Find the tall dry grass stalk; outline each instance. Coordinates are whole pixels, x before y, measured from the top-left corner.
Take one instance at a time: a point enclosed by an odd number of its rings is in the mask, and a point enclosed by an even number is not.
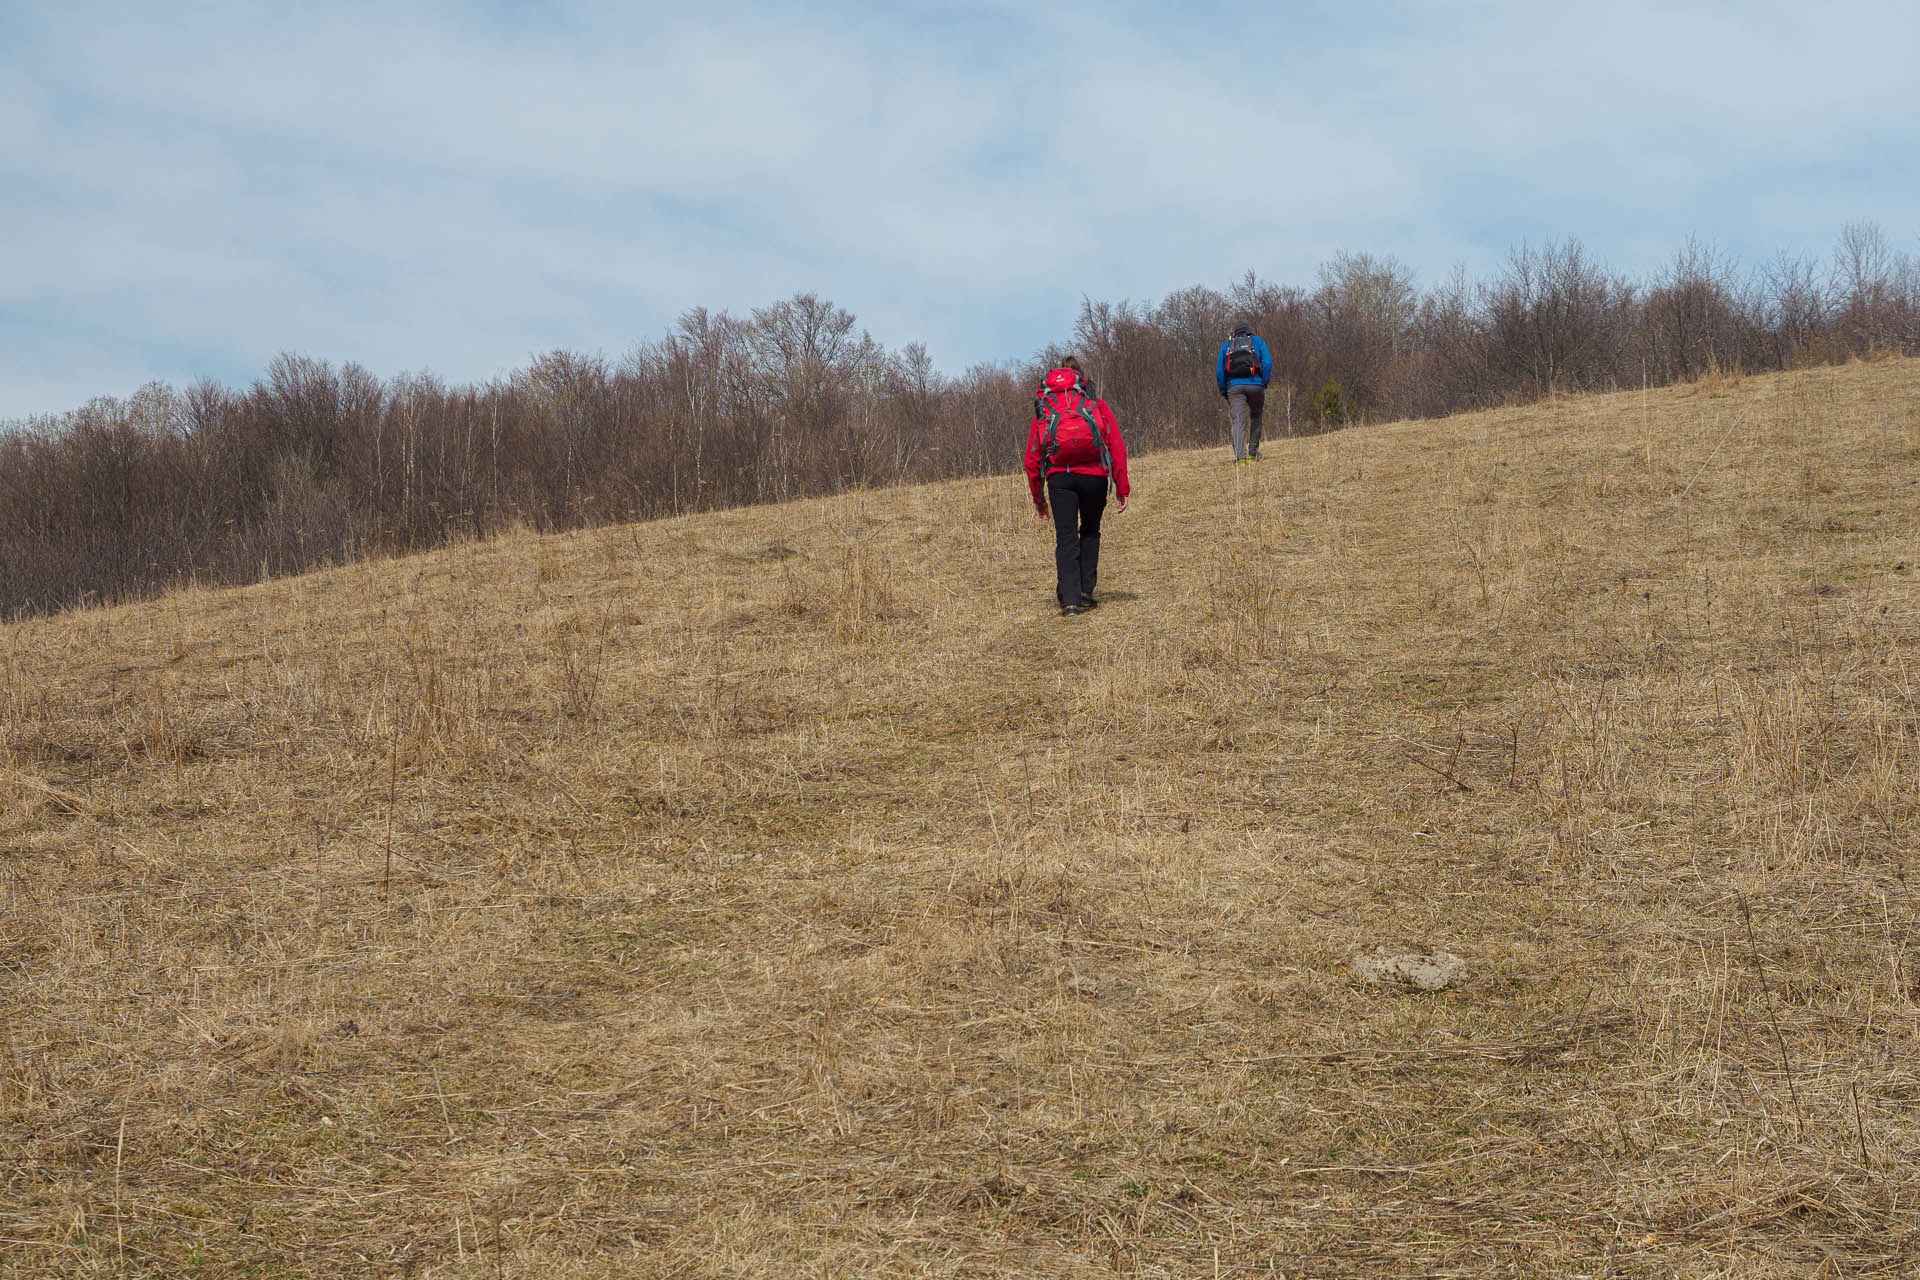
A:
[[[0,636],[0,1273],[27,1275],[795,1276],[1906,1275],[1919,1265],[1920,983],[1910,869],[1920,815],[1915,364],[1886,360],[1273,442],[1259,468],[1223,468],[1221,451],[1142,458],[1133,510],[1110,518],[1099,612],[1068,622],[1051,611],[1050,541],[1010,479],[868,494],[544,538],[525,533],[303,578],[15,624]],[[1435,996],[1357,985],[1348,962],[1379,944],[1457,952],[1470,978]]]

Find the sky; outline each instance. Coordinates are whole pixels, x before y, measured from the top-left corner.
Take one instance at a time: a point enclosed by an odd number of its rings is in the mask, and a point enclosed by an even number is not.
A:
[[[1694,236],[1755,266],[1782,250],[1827,255],[1847,222],[1877,222],[1897,249],[1920,253],[1919,5],[1864,0],[1538,4],[1538,0],[1339,0],[1200,7],[1093,0],[1054,3],[619,3],[614,0],[339,0],[323,5],[212,0],[0,0],[0,422],[64,410],[153,381],[250,383],[279,351],[471,383],[502,376],[555,348],[620,357],[696,306],[742,314],[805,290],[835,301],[889,348],[922,341],[943,372],[1027,357],[1070,334],[1083,299],[1148,301],[1196,283],[1223,288],[1247,273],[1304,286],[1336,251],[1392,255],[1429,284],[1459,267],[1485,278],[1519,245],[1574,236],[1605,265],[1643,279]]]

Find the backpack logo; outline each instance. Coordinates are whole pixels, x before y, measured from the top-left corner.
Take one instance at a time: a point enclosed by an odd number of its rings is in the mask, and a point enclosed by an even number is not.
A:
[[[1226,373],[1229,378],[1259,377],[1260,363],[1253,336],[1244,334],[1233,336],[1229,341],[1226,356]]]

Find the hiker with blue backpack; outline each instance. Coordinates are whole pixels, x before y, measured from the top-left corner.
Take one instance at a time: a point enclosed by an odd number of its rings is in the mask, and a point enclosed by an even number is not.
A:
[[[1228,402],[1235,466],[1259,460],[1265,390],[1272,376],[1272,362],[1267,343],[1242,324],[1221,344],[1216,363],[1216,380],[1220,393]]]
[[[1130,493],[1124,444],[1111,408],[1096,395],[1077,358],[1069,355],[1045,375],[1036,395],[1024,461],[1035,509],[1043,522],[1051,513],[1056,535],[1057,597],[1063,616],[1075,616],[1095,607],[1101,522],[1111,485],[1120,511],[1125,511]]]

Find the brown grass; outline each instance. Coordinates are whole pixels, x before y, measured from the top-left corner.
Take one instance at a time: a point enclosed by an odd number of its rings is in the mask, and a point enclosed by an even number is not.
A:
[[[1907,872],[1920,818],[1919,363],[1884,361],[1277,441],[1260,468],[1226,468],[1224,450],[1140,459],[1136,508],[1111,520],[1102,610],[1069,623],[1050,612],[1049,541],[1011,478],[870,494],[549,538],[522,535],[241,590],[203,592],[0,628],[0,1269],[20,1275],[806,1276],[1911,1275],[1920,1264],[1920,961]],[[1376,944],[1429,944],[1468,958],[1467,984],[1434,996],[1357,986],[1347,963]]]

